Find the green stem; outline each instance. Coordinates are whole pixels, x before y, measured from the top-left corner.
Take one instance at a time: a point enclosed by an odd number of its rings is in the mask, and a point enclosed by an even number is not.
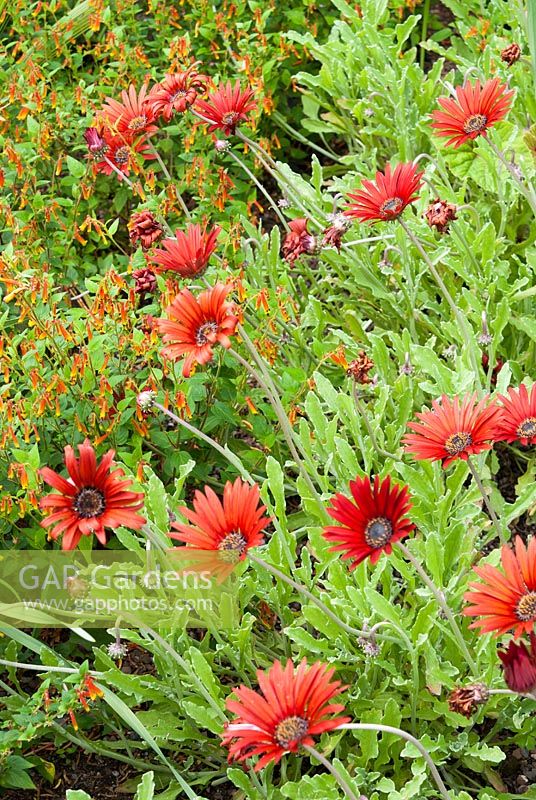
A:
[[[475,661],[469,652],[462,633],[446,600],[444,594],[436,585],[423,568],[419,561],[403,543],[399,541],[395,545],[403,553],[405,557],[413,566],[425,585],[429,588],[448,621],[450,625],[455,638],[466,661],[474,675],[478,675],[478,669]]]
[[[492,140],[491,137],[486,136],[485,139],[497,157],[506,168],[521,192],[531,207],[536,216],[536,193],[533,186],[529,183],[525,185],[517,172],[516,166],[508,161],[503,153]]]
[[[231,150],[227,150],[227,154],[234,160],[255,184],[267,200],[276,214],[286,231],[289,231],[289,226],[286,219],[285,219],[276,203],[262,184],[256,177],[242,160]]]
[[[382,458],[389,458],[396,461],[399,460],[397,456],[381,448],[378,443],[370,422],[368,418],[366,410],[359,398],[357,387],[354,384],[353,392],[354,401],[358,412],[364,423],[373,447]]]
[[[191,220],[191,214],[182,196],[177,187],[173,182],[172,178],[166,166],[157,150],[150,140],[148,142],[150,150],[155,156],[167,180],[171,183],[173,183],[177,198],[182,209],[186,216]]]
[[[420,64],[421,70],[424,70],[425,54],[425,50],[422,45],[425,40],[426,42],[429,17],[430,7],[430,0],[425,0],[423,11],[421,37],[420,60]]]
[[[303,747],[306,751],[320,762],[333,776],[343,791],[348,800],[360,800],[351,789],[345,780],[342,776],[330,761],[313,747],[308,745],[303,745]]]
[[[103,159],[121,179],[125,181],[129,187],[133,190],[134,186],[132,182],[123,171],[118,168],[113,162],[104,154]]]
[[[504,543],[506,539],[500,523],[491,503],[487,492],[484,486],[477,469],[471,457],[467,456],[467,462],[469,469],[482,496],[485,505],[501,542]]]

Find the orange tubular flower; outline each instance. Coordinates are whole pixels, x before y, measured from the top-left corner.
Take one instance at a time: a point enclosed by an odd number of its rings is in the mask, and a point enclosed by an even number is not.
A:
[[[496,437],[498,441],[512,442],[518,440],[523,446],[536,444],[536,381],[531,388],[530,395],[525,385],[521,384],[517,389],[509,388],[507,396],[499,395],[503,408],[503,412],[499,423]]]
[[[229,748],[229,760],[244,761],[253,756],[261,756],[255,767],[256,772],[271,762],[277,764],[286,752],[296,753],[301,745],[314,746],[314,736],[332,730],[350,721],[349,717],[335,716],[346,710],[343,704],[329,702],[346,688],[337,680],[331,680],[335,670],[318,661],[309,667],[304,658],[296,669],[290,659],[284,668],[278,660],[267,672],[257,671],[260,692],[242,685],[234,690],[234,695],[226,701],[227,709],[236,715],[236,719],[227,725],[222,736],[222,743]]]
[[[162,116],[166,122],[170,121],[174,112],[182,113],[195,103],[199,94],[205,92],[208,81],[208,77],[197,72],[196,68],[199,62],[197,62],[184,71],[166,75],[163,81],[154,86],[145,99],[145,104],[150,110],[152,116],[155,120]]]
[[[142,134],[152,134],[159,129],[151,123],[155,120],[151,108],[147,106],[145,102],[147,91],[147,85],[143,85],[138,95],[135,85],[131,84],[128,90],[123,90],[121,94],[122,103],[108,96],[100,114],[115,134],[120,134],[129,141]]]
[[[162,249],[156,249],[152,254],[153,261],[160,267],[160,271],[165,270],[171,270],[177,273],[182,277],[191,277],[204,273],[211,255],[215,250],[218,236],[221,230],[220,226],[214,226],[207,232],[206,228],[198,224],[189,224],[186,233],[177,229],[174,238],[167,238],[162,241]]]
[[[155,320],[156,324],[167,346],[160,352],[169,359],[176,360],[186,355],[182,371],[183,377],[189,377],[194,363],[205,364],[213,358],[213,346],[218,343],[227,349],[231,347],[230,336],[234,335],[239,319],[233,314],[234,304],[225,300],[232,286],[219,283],[216,286],[201,293],[197,298],[187,289],[182,289],[167,310],[168,318]]]
[[[41,523],[44,528],[53,527],[49,534],[54,540],[63,533],[62,550],[71,550],[76,547],[81,537],[95,534],[101,544],[106,544],[105,528],[115,528],[121,526],[140,529],[147,521],[135,512],[143,507],[143,494],[127,490],[132,483],[131,479],[123,479],[124,471],[120,468],[110,471],[114,454],[113,450],[108,451],[98,466],[93,448],[87,438],[79,448],[79,459],[75,458],[72,446],[65,447],[65,463],[69,476],[68,480],[46,466],[38,471],[46,483],[58,490],[60,494],[51,494],[39,501],[41,509],[52,509],[51,514]]]
[[[447,146],[452,145],[456,148],[468,141],[476,138],[481,135],[487,137],[487,130],[497,122],[505,118],[510,109],[514,92],[497,78],[486,81],[482,87],[477,79],[474,85],[468,82],[462,87],[458,86],[456,90],[456,99],[450,98],[439,98],[438,102],[443,110],[435,110],[432,115],[433,121],[432,126],[436,131],[437,135],[448,138]]]
[[[518,535],[515,540],[515,551],[508,545],[503,545],[501,552],[501,560],[504,574],[498,568],[488,565],[473,568],[483,583],[470,583],[471,590],[465,594],[465,600],[472,604],[462,612],[468,616],[480,616],[484,618],[471,623],[471,628],[480,628],[482,634],[495,631],[497,636],[512,630],[516,639],[526,633],[530,633],[535,629],[536,617],[536,537],[532,538],[527,547]]]
[[[371,564],[376,564],[383,551],[391,555],[393,543],[409,535],[415,526],[406,515],[412,507],[408,487],[391,483],[389,476],[383,480],[376,476],[373,485],[369,478],[357,478],[349,484],[354,503],[340,492],[332,500],[332,506],[327,509],[330,516],[341,524],[324,528],[323,535],[328,541],[337,543],[329,550],[334,551],[343,551],[342,559],[351,559],[350,569],[354,569],[365,559],[370,558]]]
[[[347,195],[354,202],[345,209],[344,214],[348,217],[371,222],[389,221],[398,218],[402,213],[406,206],[418,199],[417,193],[422,185],[422,178],[423,172],[417,172],[417,167],[413,162],[398,164],[392,173],[390,164],[386,166],[385,173],[378,171],[374,182],[366,180],[362,182],[362,189],[355,193]]]
[[[457,396],[452,400],[445,395],[432,403],[432,410],[416,414],[420,422],[410,422],[408,426],[416,433],[404,435],[405,451],[412,454],[416,460],[441,460],[444,469],[457,459],[467,460],[467,456],[491,449],[491,443],[496,439],[498,424],[503,410],[493,403],[486,407],[487,397],[477,403],[477,396],[467,394],[461,401]]]
[[[209,94],[207,100],[198,100],[194,108],[195,112],[206,122],[210,122],[209,133],[219,129],[226,135],[234,134],[237,126],[243,121],[247,119],[248,113],[258,107],[253,98],[254,94],[248,87],[243,93],[237,80],[234,86],[229,82]]]

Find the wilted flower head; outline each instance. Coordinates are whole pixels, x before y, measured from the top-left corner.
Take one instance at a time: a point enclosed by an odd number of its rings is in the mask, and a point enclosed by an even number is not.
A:
[[[373,360],[368,357],[364,351],[360,351],[355,359],[348,364],[347,371],[348,377],[352,377],[357,384],[367,384],[371,382],[368,372],[375,366]]]
[[[480,345],[486,346],[492,343],[493,339],[489,332],[487,321],[486,310],[482,310],[482,326],[481,333],[477,340]]]
[[[128,226],[130,241],[135,245],[139,241],[144,250],[149,249],[163,234],[163,227],[151,211],[146,210],[139,212],[134,212],[129,221]]]
[[[444,200],[437,198],[429,206],[425,213],[425,217],[429,226],[436,228],[439,233],[443,234],[448,232],[450,222],[457,219],[456,213],[457,209],[455,205],[451,204]]]
[[[336,247],[337,250],[340,250],[343,236],[352,225],[352,220],[346,215],[342,213],[327,215],[331,220],[331,225],[324,230],[322,242],[323,246],[331,246]]]
[[[531,645],[528,650],[524,642],[517,644],[510,640],[507,651],[499,650],[498,655],[502,662],[504,678],[508,688],[515,692],[522,693],[534,692],[536,689],[536,635],[533,630],[530,634],[530,641]]]
[[[150,268],[141,268],[141,269],[133,271],[132,275],[135,281],[135,285],[134,292],[141,295],[154,292],[157,286],[157,281],[155,273]]]
[[[468,718],[477,710],[479,705],[485,704],[489,698],[489,691],[486,685],[480,683],[462,687],[458,687],[452,691],[448,699],[448,704],[451,711],[456,712]]]
[[[94,157],[102,158],[106,153],[109,147],[97,128],[93,127],[90,127],[85,130],[84,135],[90,155]]]
[[[282,247],[283,256],[287,262],[291,265],[303,254],[311,254],[315,252],[317,247],[315,238],[308,230],[308,220],[304,218],[298,218],[291,221],[289,224],[290,231],[286,234]]]
[[[516,62],[518,61],[521,56],[521,49],[517,43],[512,43],[502,50],[500,55],[503,62],[505,62],[508,66],[512,66]]]
[[[146,390],[141,392],[137,396],[137,404],[142,411],[144,412],[148,411],[151,407],[156,394],[153,390]]]

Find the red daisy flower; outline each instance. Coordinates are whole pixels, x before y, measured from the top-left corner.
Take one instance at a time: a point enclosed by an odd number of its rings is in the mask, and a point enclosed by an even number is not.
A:
[[[382,480],[376,475],[373,485],[370,479],[357,477],[349,486],[354,502],[341,494],[337,494],[331,501],[332,505],[327,510],[330,516],[342,525],[325,527],[323,533],[324,538],[337,544],[329,551],[344,551],[342,559],[351,559],[350,569],[356,568],[361,562],[370,557],[371,564],[375,564],[383,553],[392,554],[392,544],[408,536],[415,526],[406,515],[412,506],[408,487],[392,484],[389,476]]]
[[[106,544],[105,528],[115,528],[121,526],[140,529],[147,521],[135,512],[143,506],[143,494],[127,490],[133,480],[123,478],[124,472],[120,467],[110,472],[114,454],[113,450],[108,451],[97,466],[95,452],[87,438],[79,448],[78,460],[71,445],[65,448],[65,463],[70,479],[65,479],[47,466],[39,470],[43,480],[61,493],[46,496],[40,502],[41,509],[52,509],[52,513],[41,523],[44,528],[54,526],[50,532],[51,538],[56,539],[63,533],[62,550],[71,550],[76,547],[81,537],[94,533],[101,544]]]
[[[194,511],[182,506],[179,510],[191,524],[189,525],[175,522],[171,525],[178,533],[169,533],[171,538],[188,544],[202,551],[216,551],[221,562],[233,566],[245,558],[249,549],[262,544],[264,540],[262,531],[270,523],[270,518],[264,515],[267,506],[261,504],[258,484],[250,485],[238,478],[232,483],[228,481],[224,487],[223,502],[210,487],[205,486],[204,493],[196,490],[193,501]]]
[[[286,752],[296,753],[301,745],[314,746],[314,736],[337,728],[350,721],[349,717],[335,716],[346,710],[343,704],[329,702],[346,688],[339,680],[331,681],[335,670],[319,662],[309,666],[304,658],[295,670],[292,661],[288,660],[285,669],[277,660],[267,672],[257,671],[260,692],[242,685],[234,690],[234,695],[227,699],[226,705],[229,711],[236,714],[236,719],[227,725],[222,736],[222,743],[229,748],[229,760],[244,761],[255,755],[262,755],[254,769],[258,771],[271,762],[277,764]]]
[[[388,163],[384,173],[377,171],[375,182],[362,180],[362,189],[348,196],[354,202],[345,209],[344,214],[351,218],[356,218],[362,221],[371,221],[371,223],[396,219],[401,215],[406,206],[418,199],[417,193],[422,185],[422,178],[423,172],[417,172],[417,167],[413,162],[397,164],[393,174]]]
[[[496,439],[500,441],[512,442],[518,440],[523,446],[536,444],[536,381],[532,386],[529,396],[527,388],[523,383],[517,389],[509,388],[507,397],[500,394],[499,398],[502,402],[503,412],[499,422]]]
[[[108,175],[115,173],[121,181],[123,177],[117,173],[113,168],[112,164],[125,175],[128,175],[133,163],[134,156],[138,154],[142,155],[146,159],[151,159],[155,157],[151,152],[147,152],[148,146],[142,137],[135,141],[127,142],[122,135],[112,135],[109,130],[105,130],[102,135],[104,144],[97,153],[89,153],[94,160],[94,166],[95,172]],[[105,156],[107,160],[103,160]]]
[[[258,106],[253,99],[254,93],[249,87],[242,93],[239,80],[234,86],[229,82],[209,94],[207,100],[198,100],[195,106],[195,110],[204,121],[210,123],[209,132],[220,129],[227,135],[234,134],[236,128],[242,121],[247,119],[247,114]]]
[[[196,67],[201,62],[197,62],[184,71],[166,75],[163,81],[154,86],[145,99],[145,106],[149,107],[152,116],[155,120],[162,116],[166,122],[169,122],[174,112],[182,113],[195,103],[199,94],[205,91],[208,81],[208,77],[197,72]]]
[[[469,583],[472,590],[465,594],[465,599],[472,604],[462,612],[468,616],[481,616],[485,618],[471,624],[471,628],[479,627],[482,633],[496,631],[497,636],[510,630],[514,630],[514,637],[518,638],[525,633],[532,633],[536,622],[536,537],[532,538],[526,548],[521,538],[517,536],[515,540],[515,552],[509,545],[503,545],[501,552],[501,560],[505,575],[498,568],[488,565],[473,568],[484,583]]]
[[[512,641],[510,641],[507,651],[497,651],[502,663],[505,681],[510,690],[520,693],[534,692],[536,689],[536,635],[531,631],[530,636],[531,646],[529,651],[523,642],[519,645]]]
[[[495,441],[498,421],[502,413],[501,409],[493,403],[486,407],[487,397],[477,402],[477,396],[468,394],[464,396],[460,404],[460,398],[456,397],[452,400],[445,395],[432,403],[432,410],[416,414],[420,421],[419,423],[410,422],[408,426],[416,433],[404,435],[403,441],[406,451],[410,453],[418,460],[442,460],[442,465],[445,469],[451,462],[459,458],[467,461],[467,456],[491,449],[491,442]]]
[[[135,85],[131,84],[128,89],[121,92],[121,102],[109,97],[105,98],[106,102],[100,112],[100,116],[104,118],[106,125],[110,127],[115,134],[120,134],[129,141],[141,134],[154,134],[158,129],[155,125],[151,124],[154,120],[154,115],[150,106],[146,105],[147,84],[142,85],[138,95]]]
[[[497,122],[505,118],[510,109],[514,92],[497,78],[486,81],[482,87],[477,79],[474,85],[468,82],[463,86],[456,87],[456,100],[452,98],[439,98],[438,102],[443,110],[435,110],[432,115],[433,121],[432,126],[440,137],[448,137],[447,146],[453,144],[455,148],[481,135],[487,137],[487,130]]]
[[[308,230],[308,220],[304,218],[298,218],[290,221],[289,226],[290,230],[286,235],[282,247],[283,256],[290,265],[293,265],[297,258],[303,254],[310,254],[316,251],[316,242],[315,238]]]
[[[194,363],[205,364],[213,358],[213,347],[217,342],[227,349],[231,347],[230,336],[234,335],[239,319],[233,314],[234,304],[224,300],[231,290],[230,285],[219,284],[203,292],[197,298],[187,289],[182,289],[166,311],[169,318],[156,320],[156,325],[167,345],[161,352],[165,356],[174,361],[186,355],[182,371],[183,377],[189,377]]]
[[[206,268],[211,255],[215,250],[218,236],[221,230],[220,226],[213,226],[207,233],[206,226],[202,227],[198,224],[189,224],[186,233],[177,229],[174,238],[167,238],[162,241],[163,249],[155,249],[152,254],[153,261],[163,270],[171,270],[183,277],[191,277],[201,274]]]

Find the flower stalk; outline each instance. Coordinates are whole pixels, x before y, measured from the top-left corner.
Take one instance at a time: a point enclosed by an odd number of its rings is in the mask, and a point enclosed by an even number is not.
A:
[[[323,755],[313,747],[308,745],[303,745],[303,747],[307,752],[321,763],[333,776],[343,791],[348,800],[361,800],[352,790],[346,781],[332,763]]]
[[[489,497],[475,464],[470,456],[467,456],[467,462],[468,466],[474,480],[480,492],[487,510],[489,514],[496,532],[502,544],[506,541],[506,537],[496,514],[490,501]]]

